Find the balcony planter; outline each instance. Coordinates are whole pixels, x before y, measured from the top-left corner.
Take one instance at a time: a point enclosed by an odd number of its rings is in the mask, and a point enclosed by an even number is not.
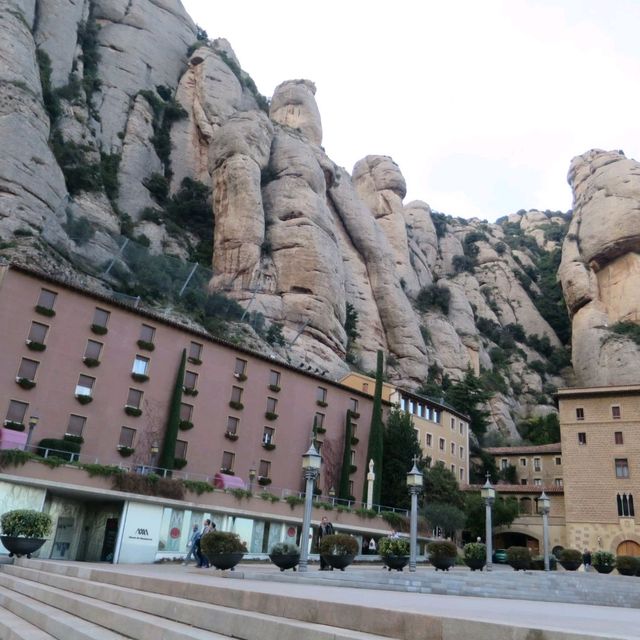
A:
[[[265,415],[265,419],[272,421],[277,419],[278,418],[278,414],[271,412],[266,412]]]
[[[262,443],[263,448],[266,450],[271,451],[275,449],[276,447],[276,445],[272,443]]]
[[[272,479],[268,477],[263,476],[259,476],[258,479],[258,483],[262,486],[267,486],[271,484],[272,483]]]
[[[234,441],[238,440],[239,436],[237,433],[229,432],[225,432],[225,438],[230,439],[228,440]]]
[[[100,365],[100,361],[98,359],[87,357],[83,357],[83,362],[86,366],[91,368],[96,367]]]
[[[323,408],[328,406],[328,403],[325,401],[317,400],[316,403],[318,406],[323,407]]]
[[[318,427],[315,430],[317,435],[318,434],[322,434],[326,433],[326,428],[322,427]]]
[[[48,317],[52,317],[56,315],[56,314],[55,310],[40,305],[36,305],[35,310],[36,312],[40,314]]]
[[[10,557],[26,555],[28,558],[46,542],[46,536],[50,533],[52,524],[51,515],[32,510],[12,510],[4,513],[0,520],[3,535],[0,539],[9,552]]]
[[[269,556],[270,560],[282,571],[290,569],[296,570],[296,566],[299,564],[300,554],[299,548],[294,544],[282,542],[273,545],[270,551]]]
[[[244,405],[240,402],[235,401],[231,401],[230,400],[229,405],[232,409],[240,411],[244,408]]]
[[[135,451],[135,448],[119,445],[117,449],[119,454],[123,457],[128,457],[132,455]]]
[[[174,469],[180,470],[186,466],[188,462],[186,459],[182,458],[175,458],[174,461]]]
[[[184,395],[196,397],[199,393],[197,389],[190,387],[183,387],[183,391]]]
[[[46,350],[46,345],[37,341],[28,340],[26,341],[26,345],[30,350],[37,351],[42,351]]]
[[[71,442],[80,445],[84,444],[84,439],[82,436],[78,435],[65,433],[64,437],[63,435],[63,440],[67,442]]]
[[[143,350],[150,351],[154,351],[155,347],[154,343],[142,340],[138,340],[137,343],[138,347]]]
[[[427,551],[429,555],[429,560],[436,570],[448,571],[450,567],[455,565],[457,554],[457,548],[455,544],[449,541],[444,541],[440,542],[432,542],[427,545]]]
[[[322,537],[319,550],[323,560],[333,568],[343,571],[346,567],[352,563],[358,551],[359,547],[357,540],[352,536],[344,534],[333,534]]]
[[[356,445],[359,443],[359,439],[357,437],[353,436],[351,439],[351,445],[355,446]]]
[[[230,532],[213,531],[203,535],[200,542],[202,551],[211,564],[217,569],[224,570],[233,569],[242,559],[246,551],[246,547],[245,543],[241,541],[238,535]]]
[[[230,475],[232,476],[236,474],[235,473],[232,469],[229,469],[221,467],[220,472],[221,474]]]
[[[349,472],[349,474],[352,474],[357,472],[357,466],[355,465],[350,465]]]
[[[138,382],[145,382],[149,380],[149,376],[145,374],[137,373],[133,372],[131,375],[132,379],[133,379]]]
[[[16,421],[10,420],[5,420],[3,424],[4,428],[15,431],[23,432],[25,429],[24,423]]]
[[[247,380],[247,378],[246,374],[244,374],[234,373],[234,377],[238,380],[242,382]]]
[[[349,410],[350,416],[352,419],[356,419],[356,420],[360,418],[360,414],[359,412],[355,412],[351,410]]]
[[[181,420],[179,423],[179,429],[185,431],[192,429],[194,427],[194,423],[188,420]]]
[[[125,405],[124,410],[126,414],[131,416],[136,417],[140,416],[142,414],[142,410],[140,408],[129,405]]]
[[[108,328],[105,326],[95,324],[91,324],[91,331],[96,334],[99,335],[104,335],[108,333]]]
[[[76,394],[75,397],[78,402],[83,405],[85,405],[91,403],[93,399],[91,395],[81,394]]]
[[[202,364],[202,360],[198,358],[194,357],[188,357],[187,360],[192,364],[196,365],[200,365]]]
[[[269,385],[268,387],[272,392],[277,393],[281,390],[281,387],[277,385]]]
[[[31,379],[23,377],[16,377],[16,382],[21,388],[26,389],[31,389],[36,386],[36,382]]]

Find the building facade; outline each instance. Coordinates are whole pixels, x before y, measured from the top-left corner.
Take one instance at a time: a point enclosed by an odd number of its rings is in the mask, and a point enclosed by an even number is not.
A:
[[[514,484],[561,488],[563,487],[562,447],[560,442],[545,445],[503,447],[487,448],[485,451],[494,457],[498,469],[502,476]]]

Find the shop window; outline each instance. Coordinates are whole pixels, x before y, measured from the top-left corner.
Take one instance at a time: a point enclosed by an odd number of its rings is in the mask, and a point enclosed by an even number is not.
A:
[[[613,419],[620,419],[621,417],[621,410],[620,406],[611,406],[612,418]]]
[[[576,408],[576,420],[581,421],[585,420],[584,419],[584,409],[582,408]]]
[[[27,340],[27,344],[33,343],[40,344],[44,345],[49,327],[48,326],[38,322],[32,321],[29,333]]]
[[[95,378],[81,374],[80,375],[76,386],[75,393],[76,396],[81,396],[90,397],[95,384]]]
[[[122,425],[119,439],[118,446],[124,448],[134,448],[136,430],[123,426]]]
[[[624,459],[620,458],[621,459],[615,459],[615,466],[616,478],[625,479],[629,477],[629,472],[628,459]]]
[[[235,454],[231,452],[224,451],[222,455],[221,470],[224,472],[233,472],[235,460]]]
[[[71,435],[78,436],[82,436],[83,431],[86,423],[86,417],[72,414],[69,417],[68,426],[67,424],[66,434]]]
[[[25,415],[29,406],[28,403],[21,402],[16,400],[10,400],[8,410],[6,416],[6,422],[10,422],[15,423],[24,424]]]
[[[128,392],[127,400],[126,405],[139,410],[141,405],[143,396],[143,392],[137,389],[130,388]]]
[[[17,376],[18,379],[22,379],[30,381],[34,381],[39,364],[37,361],[25,358],[22,357]]]

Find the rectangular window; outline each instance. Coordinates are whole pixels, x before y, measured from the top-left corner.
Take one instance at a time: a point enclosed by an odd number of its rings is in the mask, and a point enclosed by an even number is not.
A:
[[[416,439],[419,444],[420,441],[420,433],[419,429],[418,429],[414,427],[414,431],[416,436]]]
[[[623,443],[623,433],[620,431],[618,431],[614,433],[614,438],[615,444],[620,445],[624,444]]]
[[[27,341],[37,343],[44,344],[49,327],[46,325],[36,322],[32,322]]]
[[[149,343],[153,343],[154,338],[156,329],[150,325],[142,324],[141,327],[139,339],[142,341]]]
[[[556,466],[560,466],[562,463],[562,458],[560,456],[556,456],[558,457],[555,457],[555,462]]]
[[[84,359],[87,359],[99,361],[103,344],[97,341],[89,339],[85,348]]]
[[[23,378],[31,381],[35,380],[36,373],[38,368],[39,364],[38,362],[27,358],[22,358],[18,372],[17,377],[22,379]]]
[[[182,459],[186,459],[187,453],[187,448],[188,442],[181,440],[176,440],[175,447],[175,458]]]
[[[611,406],[612,418],[613,419],[620,419],[621,417],[621,410],[620,406]]]
[[[586,445],[587,441],[586,434],[585,432],[578,432],[578,443],[581,445]]]
[[[554,480],[554,484],[555,486],[560,488],[563,487],[563,479],[561,478],[555,478]]]
[[[423,415],[423,405],[419,402],[417,402],[416,405],[416,415],[418,415],[420,417],[424,416]]]
[[[400,401],[400,407],[402,411],[406,411],[407,407],[407,401],[403,396]]]
[[[260,477],[270,478],[271,462],[266,460],[260,460],[258,473]]]
[[[76,396],[91,396],[92,392],[95,382],[95,378],[81,374],[79,377],[78,382],[76,386],[75,393]]]
[[[431,407],[425,406],[425,416],[427,420],[432,421],[432,411]]]
[[[500,468],[503,469],[503,470],[508,468],[509,467],[509,463],[508,459],[503,458],[502,460],[501,458]]]
[[[239,387],[234,386],[232,387],[231,402],[236,403],[241,403],[243,391],[243,389]]]
[[[277,400],[276,398],[268,397],[267,400],[267,407],[266,411],[269,413],[275,414],[276,413],[277,405]]]
[[[537,486],[541,486],[542,484],[542,480],[540,478],[536,478],[533,480],[533,484]]]
[[[236,357],[235,363],[234,374],[237,377],[241,377],[246,375],[247,361]]]
[[[439,449],[442,451],[446,450],[445,449],[445,440],[442,438],[440,438],[439,441]]]
[[[455,474],[456,468],[454,464],[451,464],[451,472],[455,477]]]
[[[106,310],[100,308],[96,308],[94,312],[93,318],[92,325],[97,327],[106,328],[110,317],[110,312]]]
[[[459,449],[459,457],[462,459],[464,459],[464,447],[460,446]]]
[[[142,356],[136,355],[132,369],[132,373],[143,375],[148,375],[148,371],[149,367],[150,359],[146,357]]]
[[[190,361],[201,361],[203,346],[201,343],[191,341],[189,348],[189,353],[188,358],[189,356]]]
[[[368,393],[369,391],[369,384],[367,383],[363,383],[362,388],[362,389],[364,393]]]
[[[454,442],[452,442],[450,443],[451,447],[451,455],[454,456],[455,456],[456,446]]]
[[[323,428],[325,414],[320,413],[316,413],[314,417],[314,428]]]
[[[135,441],[136,430],[123,426],[121,429],[118,446],[121,447],[133,448]]]
[[[316,401],[320,403],[325,403],[326,405],[327,397],[327,389],[322,387],[317,387],[316,394]]]
[[[349,489],[349,495],[352,496],[354,495],[354,481],[350,480],[348,485]]]
[[[68,426],[67,424],[66,434],[77,436],[82,436],[83,430],[85,426],[86,422],[86,417],[72,414],[69,417]]]
[[[235,459],[235,454],[231,452],[224,451],[222,455],[221,470],[224,471],[233,471]]]
[[[539,458],[534,458],[533,461],[534,472],[540,472],[542,467],[541,466],[541,459]]]
[[[459,424],[459,430],[461,435],[464,435],[465,423],[461,422]]]
[[[198,374],[191,371],[186,371],[184,379],[184,388],[189,390],[193,390],[197,387]]]
[[[432,465],[432,461],[431,457],[427,457],[425,463],[425,467],[428,469],[430,469]]]
[[[280,385],[281,375],[279,371],[274,370],[270,370],[269,377],[269,386],[272,387],[278,387],[279,389]]]
[[[615,469],[617,478],[628,478],[629,474],[628,459],[615,459]]]
[[[235,435],[237,432],[239,424],[239,420],[237,417],[229,416],[227,419],[227,423],[226,432],[229,434]]]
[[[438,409],[434,409],[433,412],[433,421],[437,423],[440,423],[441,421],[441,413]]]
[[[460,468],[459,471],[459,476],[460,482],[464,482],[464,468]]]
[[[425,443],[427,447],[432,447],[432,435],[433,434],[427,433],[425,437]]]
[[[139,409],[141,405],[143,394],[143,392],[137,389],[130,388],[128,392],[127,400],[126,405],[134,408]]]
[[[581,421],[585,420],[584,419],[584,409],[582,408],[576,408],[576,420]]]
[[[349,401],[349,409],[350,409],[352,413],[358,413],[358,410],[359,404],[358,400],[354,398],[350,398]]]
[[[268,445],[273,444],[274,435],[275,433],[275,429],[270,427],[265,426],[263,430],[263,434],[262,441],[263,444]]]
[[[58,294],[54,292],[46,289],[41,289],[40,295],[38,299],[37,306],[47,309],[52,310],[54,306],[57,295]]]
[[[180,420],[187,421],[191,422],[193,411],[193,406],[185,403],[181,403],[180,408]]]
[[[455,418],[451,418],[450,421],[451,429],[454,430],[455,430]]]
[[[524,478],[520,480],[520,484],[523,485],[527,485],[527,479],[524,479]]]
[[[525,458],[520,458],[520,464],[521,466],[526,467],[527,465],[527,459]]]
[[[6,416],[6,420],[12,422],[20,423],[24,423],[25,415],[29,405],[26,403],[14,400],[10,400],[8,410]]]
[[[355,464],[355,460],[356,452],[353,450],[351,450],[350,453],[350,464],[353,465]]]

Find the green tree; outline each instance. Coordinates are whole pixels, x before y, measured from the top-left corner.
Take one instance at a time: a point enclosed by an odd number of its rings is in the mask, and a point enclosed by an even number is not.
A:
[[[175,462],[175,451],[177,438],[179,430],[180,416],[180,410],[184,381],[184,377],[186,362],[186,349],[183,349],[169,409],[169,414],[161,454],[158,463],[159,467],[167,469],[173,469]]]
[[[376,380],[373,406],[366,461],[373,460],[375,476],[373,495],[373,503],[380,504],[383,469],[384,427],[382,416],[382,392],[384,369],[384,360],[383,353],[380,349],[377,354]],[[363,502],[367,501],[367,483],[365,474],[365,479],[363,491]]]
[[[470,471],[469,484],[484,484],[488,472],[492,482],[497,483],[499,475],[496,463],[494,456],[481,449],[476,449],[471,451],[472,457],[478,459],[480,462],[471,462],[470,467]]]
[[[393,507],[406,509],[410,508],[410,497],[408,493],[406,482],[406,475],[412,467],[414,457],[421,459],[422,455],[411,414],[394,408],[389,415],[384,435],[382,474],[385,480],[381,489],[381,504]]]
[[[460,508],[463,506],[464,502],[463,496],[459,488],[455,475],[448,469],[447,469],[442,461],[437,461],[431,468],[423,470],[424,482],[424,497],[427,505],[434,503],[447,504]]]
[[[347,411],[345,430],[343,456],[339,483],[338,496],[340,499],[349,500],[351,496],[349,489],[350,472],[351,462],[351,441],[353,434],[353,430],[351,420],[351,410]]]
[[[493,394],[485,388],[480,379],[469,369],[462,380],[451,384],[445,393],[445,401],[450,405],[468,416],[470,420],[470,429],[480,440],[487,430],[489,413],[481,407],[491,398]]]
[[[441,528],[445,535],[449,535],[453,537],[456,532],[464,528],[466,520],[466,515],[461,509],[451,504],[437,503],[427,503],[425,510],[425,516],[427,521],[432,529]]]
[[[546,416],[524,420],[518,424],[518,430],[523,439],[527,440],[535,445],[550,444],[560,442],[560,427],[557,413],[551,413]]]
[[[484,538],[486,522],[485,517],[485,504],[479,493],[466,493],[464,501],[464,511],[466,515],[466,529],[470,534],[474,538],[478,536]],[[506,498],[497,497],[493,505],[492,512],[492,527],[509,526],[519,514],[518,504],[517,500],[513,498]]]

